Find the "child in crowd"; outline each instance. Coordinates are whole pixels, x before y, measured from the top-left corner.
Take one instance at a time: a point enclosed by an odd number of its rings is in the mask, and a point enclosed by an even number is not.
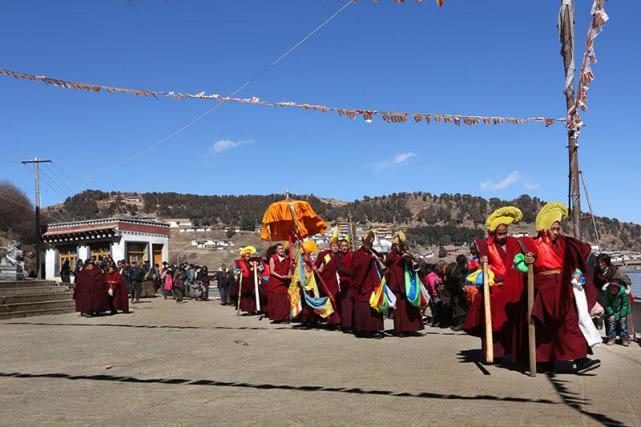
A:
[[[605,320],[608,339],[607,344],[610,345],[614,344],[618,333],[623,346],[629,346],[630,338],[628,332],[628,317],[630,314],[630,300],[627,294],[628,292],[626,286],[615,281],[604,284],[600,297],[600,303],[603,307],[605,311]]]

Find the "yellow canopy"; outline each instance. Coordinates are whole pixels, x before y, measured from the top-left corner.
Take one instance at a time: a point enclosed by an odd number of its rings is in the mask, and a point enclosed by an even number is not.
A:
[[[297,234],[302,238],[324,233],[329,226],[323,219],[319,217],[309,203],[305,201],[293,201],[285,200],[271,204],[265,212],[262,222],[261,239],[271,241],[288,240],[290,236],[294,236]]]

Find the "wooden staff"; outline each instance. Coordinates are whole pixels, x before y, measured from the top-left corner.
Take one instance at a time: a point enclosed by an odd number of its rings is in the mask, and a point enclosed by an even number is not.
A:
[[[492,320],[491,313],[489,281],[487,266],[487,262],[483,262],[483,285],[484,307],[485,329],[485,359],[487,364],[493,364],[494,360],[493,347]]]
[[[527,289],[527,296],[528,334],[529,360],[529,370],[530,376],[535,377],[536,375],[536,349],[535,326],[534,321],[532,318],[532,314],[534,302],[534,273],[533,264],[528,264]]]
[[[240,315],[240,305],[242,290],[243,274],[242,269],[241,267],[240,272],[239,287],[238,291],[237,308],[237,315]]]
[[[256,303],[257,312],[261,312],[260,299],[259,290],[258,279],[257,266],[257,262],[253,260],[254,280],[254,284]]]

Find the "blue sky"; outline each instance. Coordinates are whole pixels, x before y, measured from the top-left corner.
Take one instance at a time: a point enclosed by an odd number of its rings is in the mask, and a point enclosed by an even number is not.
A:
[[[247,194],[281,192],[312,193],[346,200],[401,191],[468,193],[489,197],[513,198],[525,192],[548,200],[567,200],[566,132],[562,126],[522,125],[459,127],[449,125],[352,121],[339,115],[227,103],[189,128],[132,161],[122,162],[168,136],[214,105],[206,101],[179,101],[66,90],[3,77],[1,81],[0,178],[11,180],[29,195],[33,194],[33,171],[18,161],[36,156],[55,160],[43,173],[43,204],[57,203],[80,188],[128,191],[171,191],[204,194]],[[440,9],[430,0],[420,4],[361,1],[351,5],[287,57],[238,94],[265,99],[395,111],[517,116],[564,117],[563,71],[556,23],[559,1],[449,1]],[[256,75],[346,3],[342,0],[238,0],[234,1],[114,0],[108,2],[0,0],[0,67],[71,80],[134,88],[229,94]],[[638,83],[641,1],[609,1],[606,8],[611,18],[596,44],[598,58],[581,140],[580,158],[596,214],[641,222],[639,146],[636,125],[641,90]],[[581,58],[589,21],[591,1],[577,0],[577,63]]]

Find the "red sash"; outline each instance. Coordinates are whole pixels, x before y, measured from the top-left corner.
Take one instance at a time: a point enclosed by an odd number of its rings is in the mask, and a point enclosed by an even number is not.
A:
[[[487,244],[488,248],[488,255],[489,267],[494,273],[496,277],[504,278],[506,274],[507,269],[503,260],[503,257],[499,251],[498,247],[494,243],[493,235],[489,237]]]
[[[535,265],[535,269],[539,272],[554,270],[560,270],[563,265],[563,259],[561,251],[555,250],[549,237],[547,234],[542,234],[537,238],[533,240],[535,246],[537,251]],[[561,243],[558,241],[557,245]]]

